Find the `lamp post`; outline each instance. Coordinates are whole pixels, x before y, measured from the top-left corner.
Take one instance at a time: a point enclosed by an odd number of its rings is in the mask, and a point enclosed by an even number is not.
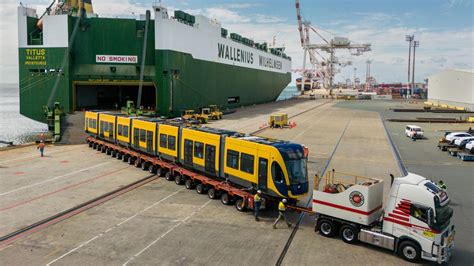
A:
[[[416,47],[420,46],[419,45],[419,41],[414,41],[413,44],[413,58],[412,75],[412,88],[411,95],[413,95],[415,87],[415,57],[415,53]]]
[[[410,42],[409,43],[409,49],[408,66],[408,78],[407,87],[408,85],[407,93],[407,95],[410,88],[410,74],[411,56],[411,51],[412,43],[414,39],[414,35],[406,35],[406,41]]]

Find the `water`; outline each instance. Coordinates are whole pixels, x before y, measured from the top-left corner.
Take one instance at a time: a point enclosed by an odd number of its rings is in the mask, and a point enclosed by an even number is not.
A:
[[[31,141],[33,137],[38,135],[42,132],[47,132],[47,125],[30,119],[24,116],[19,114],[19,92],[18,85],[14,84],[0,84],[0,141],[11,141],[15,144],[19,144]],[[0,147],[7,145],[0,143]]]
[[[288,87],[284,89],[277,99],[277,101],[285,100],[291,98],[292,98],[299,95],[301,93],[297,90],[296,86],[288,86]]]
[[[19,92],[18,85],[14,84],[0,84],[0,141],[13,141],[14,144],[20,144],[31,141],[36,137],[43,132],[47,132],[47,125],[30,119],[24,116],[19,114]],[[298,91],[295,86],[289,86],[282,91],[277,100],[278,101],[285,100],[299,95]],[[7,145],[0,143],[0,147]]]

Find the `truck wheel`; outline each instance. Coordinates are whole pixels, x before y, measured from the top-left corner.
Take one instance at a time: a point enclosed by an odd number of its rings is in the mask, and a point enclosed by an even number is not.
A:
[[[340,230],[340,236],[344,242],[351,244],[354,244],[358,242],[358,229],[351,225],[343,225]]]
[[[326,237],[330,237],[334,236],[336,232],[335,228],[335,224],[331,221],[326,219],[322,219],[322,220],[318,222],[318,230],[320,233],[322,235]]]
[[[170,171],[167,171],[165,175],[165,179],[168,181],[174,180],[173,179],[173,178]]]
[[[230,205],[232,202],[233,201],[231,196],[229,194],[225,193],[221,195],[221,202],[225,205]]]
[[[127,160],[129,165],[132,165],[134,162],[133,157],[131,156],[127,158],[129,159]]]
[[[245,211],[245,207],[244,200],[241,198],[240,198],[236,200],[236,206],[235,204],[236,209],[240,212],[244,212]]]
[[[197,184],[196,187],[196,192],[199,194],[204,194],[206,192],[206,188],[205,185],[201,184]]]
[[[148,170],[147,169],[147,164],[144,160],[141,164],[141,169],[144,171]]]
[[[219,192],[217,191],[213,188],[212,188],[208,190],[208,197],[211,199],[217,199],[219,196]]]
[[[183,181],[182,183],[183,177],[179,174],[177,175],[176,175],[174,179],[177,186],[178,185],[182,185]]]
[[[411,241],[405,241],[400,244],[398,251],[400,256],[407,261],[412,262],[416,262],[420,259],[421,255],[421,252],[419,247]]]
[[[185,187],[188,189],[193,189],[194,187],[194,185],[193,180],[189,179],[186,179],[185,183]]]

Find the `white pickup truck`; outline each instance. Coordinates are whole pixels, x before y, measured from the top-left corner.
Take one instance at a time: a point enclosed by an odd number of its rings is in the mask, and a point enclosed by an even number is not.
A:
[[[352,182],[348,182],[348,178],[355,178],[344,174],[335,179],[336,172],[332,172],[325,179],[321,179],[323,190],[314,190],[313,194],[312,211],[316,213],[316,224],[315,228],[323,236],[330,237],[339,234],[343,241],[352,244],[359,241],[371,244],[395,251],[407,261],[414,262],[420,259],[441,263],[449,260],[454,243],[455,228],[450,222],[454,211],[448,206],[450,201],[446,192],[431,181],[412,173],[404,177],[394,178],[384,206],[383,201],[383,194],[384,182],[378,179],[357,177]]]

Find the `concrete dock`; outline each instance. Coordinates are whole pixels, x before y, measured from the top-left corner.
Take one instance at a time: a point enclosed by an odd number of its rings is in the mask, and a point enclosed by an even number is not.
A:
[[[262,222],[255,222],[252,212],[238,213],[233,206],[226,206],[217,201],[160,178],[134,190],[37,232],[0,249],[0,258],[5,265],[27,264],[32,265],[56,264],[61,265],[76,265],[99,264],[105,265],[146,264],[238,265],[249,264],[275,265],[292,231],[281,223],[276,230],[270,227],[277,214],[269,211],[263,213]],[[308,165],[309,176],[321,175],[323,168],[389,180],[389,174],[399,175],[400,171],[381,118],[390,115],[386,110],[391,102],[377,104],[340,101],[299,99],[243,108],[232,114],[226,115],[224,120],[213,122],[208,126],[230,129],[248,133],[257,131],[266,123],[270,113],[285,112],[297,126],[291,129],[268,129],[261,131],[258,135],[304,143],[310,150]],[[82,145],[46,146],[46,157],[41,158],[34,145],[0,152],[0,236],[145,177],[148,173]],[[471,264],[474,260],[472,242],[472,197],[462,197],[472,193],[474,164],[457,160],[438,150],[434,144],[442,133],[439,129],[452,130],[467,125],[432,124],[424,128],[428,138],[414,143],[403,136],[403,123],[388,123],[387,127],[395,142],[405,164],[409,170],[437,180],[442,176],[454,205],[455,215],[454,220],[457,227],[456,246],[452,260],[454,264]],[[283,261],[284,265],[355,264],[401,265],[407,263],[390,252],[366,245],[349,245],[337,238],[327,239],[314,232],[313,217],[306,215]],[[295,213],[291,215],[293,224],[299,215]]]

